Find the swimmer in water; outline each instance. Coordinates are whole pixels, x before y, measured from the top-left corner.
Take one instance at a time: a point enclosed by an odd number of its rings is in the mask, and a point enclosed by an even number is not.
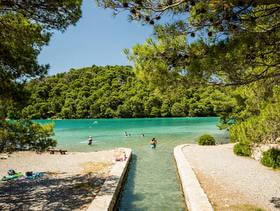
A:
[[[88,144],[88,145],[92,145],[93,140],[91,135],[90,137],[89,135]]]

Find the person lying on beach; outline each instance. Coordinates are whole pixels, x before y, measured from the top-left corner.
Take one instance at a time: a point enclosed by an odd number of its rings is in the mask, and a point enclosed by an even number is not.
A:
[[[116,161],[125,161],[127,158],[126,153],[124,152],[120,153],[116,156],[115,162]]]

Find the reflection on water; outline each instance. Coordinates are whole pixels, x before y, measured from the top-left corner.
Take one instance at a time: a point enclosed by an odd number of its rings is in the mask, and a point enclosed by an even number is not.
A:
[[[74,151],[90,151],[110,149],[117,147],[125,147],[132,148],[133,152],[133,158],[129,170],[127,179],[119,204],[119,210],[156,210],[185,210],[184,200],[176,175],[176,169],[173,156],[173,148],[177,145],[185,143],[193,143],[197,137],[204,133],[209,133],[215,136],[219,142],[224,141],[226,137],[226,133],[217,129],[216,125],[219,118],[156,118],[152,119],[110,119],[68,120],[54,120],[55,126],[56,138],[58,141],[58,147],[65,148]],[[150,148],[149,142],[154,136],[158,141],[158,145],[155,150]],[[93,145],[88,147],[87,143],[88,136],[93,136]],[[131,136],[125,136],[126,131]],[[48,121],[39,121],[43,123]],[[141,134],[145,135],[143,138]]]

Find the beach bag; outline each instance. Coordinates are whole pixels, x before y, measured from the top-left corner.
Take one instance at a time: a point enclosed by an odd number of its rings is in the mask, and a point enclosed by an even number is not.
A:
[[[33,176],[33,172],[31,171],[29,171],[25,173],[27,177]]]

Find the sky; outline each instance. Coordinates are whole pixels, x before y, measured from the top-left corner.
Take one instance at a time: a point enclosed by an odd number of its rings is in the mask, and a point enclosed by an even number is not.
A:
[[[50,64],[49,75],[53,75],[60,72],[65,72],[72,68],[88,67],[94,65],[102,66],[109,65],[126,65],[130,64],[123,52],[123,48],[130,48],[138,43],[143,43],[146,39],[152,35],[153,31],[151,26],[147,25],[144,26],[136,22],[129,22],[128,19],[127,14],[122,13],[113,18],[113,12],[109,9],[105,10],[96,6],[94,0],[84,0],[82,7],[82,17],[76,25],[77,26],[70,26],[64,33],[58,32],[54,33],[48,46],[44,47],[40,54],[38,59],[40,64]]]

